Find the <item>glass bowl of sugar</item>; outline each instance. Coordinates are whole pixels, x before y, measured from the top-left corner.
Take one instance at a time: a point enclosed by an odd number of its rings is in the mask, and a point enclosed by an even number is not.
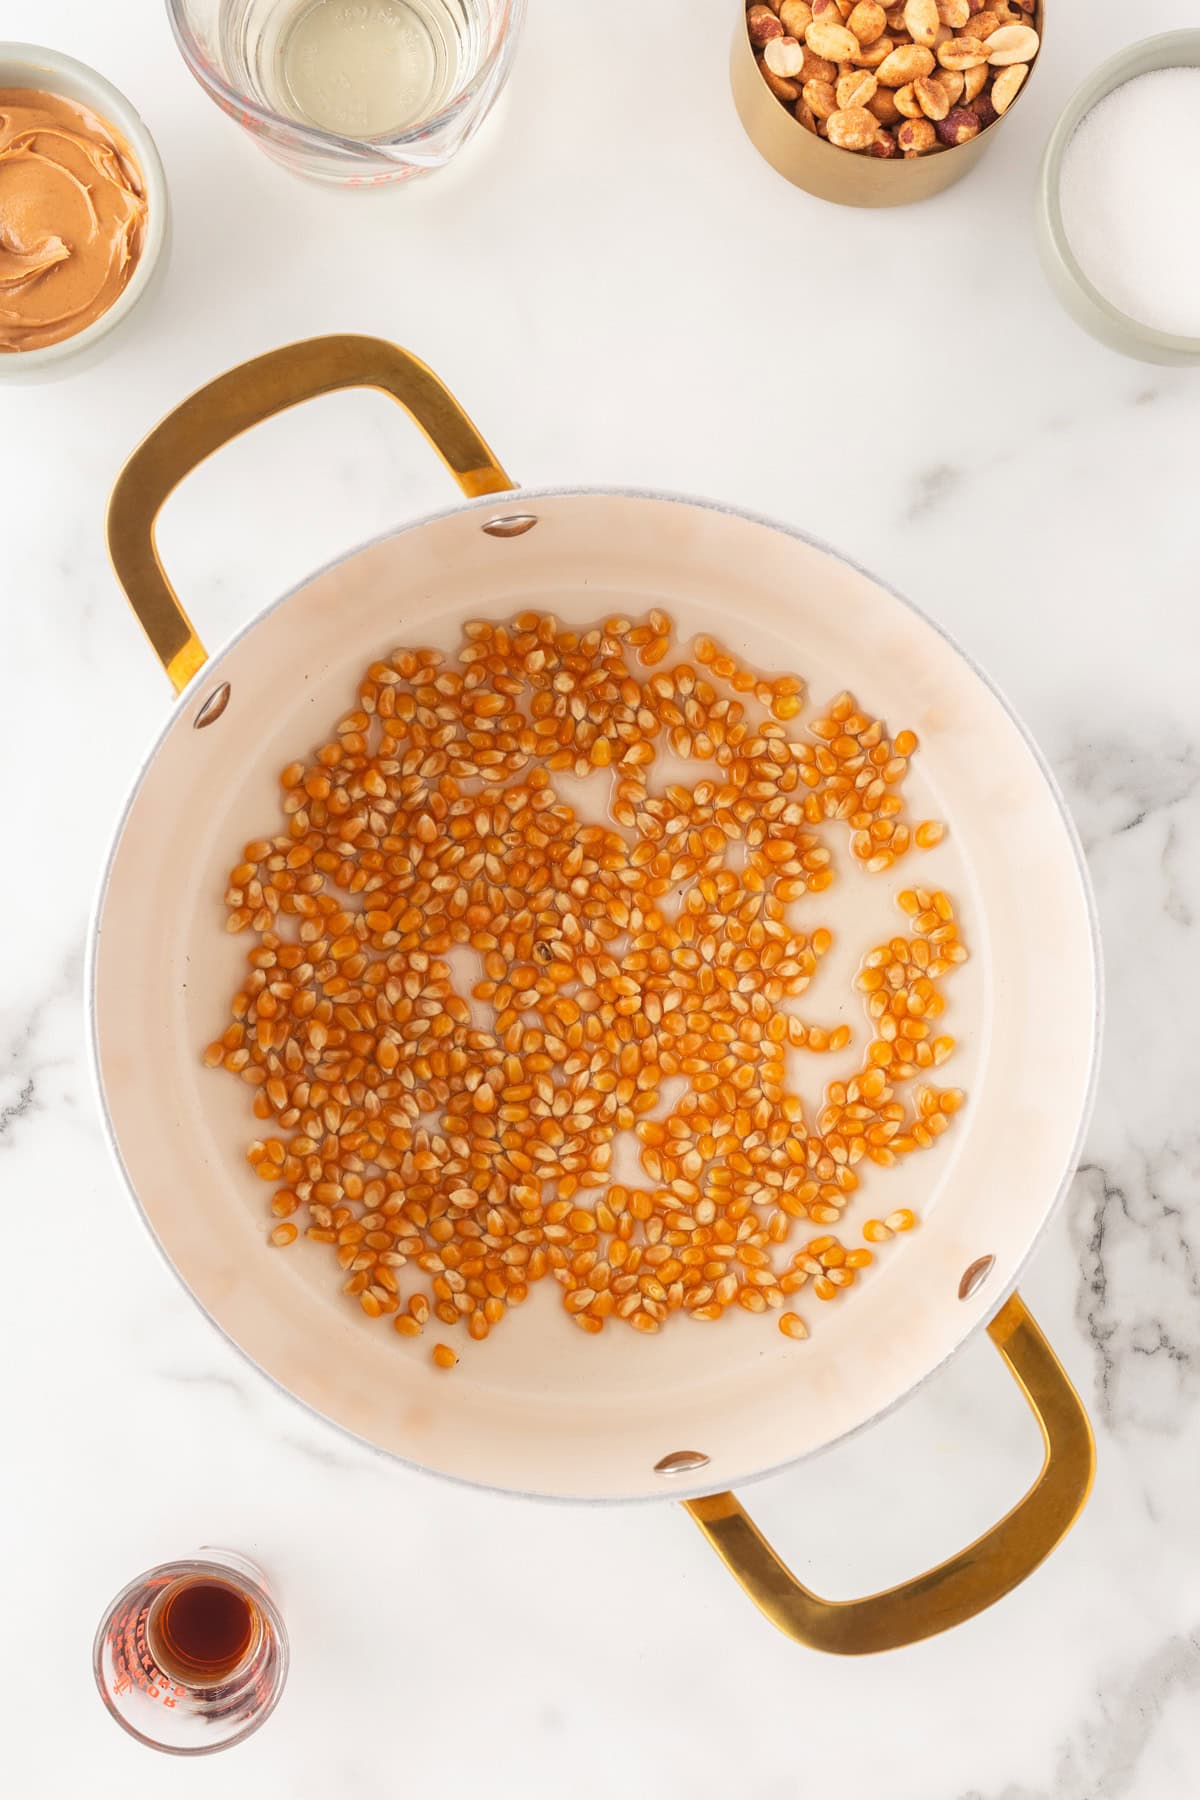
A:
[[[1200,364],[1200,30],[1188,29],[1157,35],[1127,48],[1099,67],[1072,97],[1051,135],[1043,161],[1037,210],[1038,247],[1045,271],[1060,300],[1079,324],[1107,346],[1155,364]]]

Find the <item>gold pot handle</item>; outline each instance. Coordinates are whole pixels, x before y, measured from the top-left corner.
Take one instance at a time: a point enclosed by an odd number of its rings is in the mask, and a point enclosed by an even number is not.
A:
[[[868,1654],[911,1644],[962,1623],[1000,1599],[1031,1574],[1068,1532],[1086,1503],[1095,1469],[1095,1446],[1087,1414],[1069,1378],[1019,1296],[1014,1294],[990,1323],[987,1331],[1025,1396],[1043,1434],[1043,1467],[1029,1491],[1000,1522],[957,1555],[914,1579],[868,1597],[842,1602],[821,1599],[802,1585],[771,1548],[730,1492],[686,1502],[685,1506],[740,1585],[770,1621],[789,1636],[811,1648],[840,1655]]]
[[[468,498],[510,490],[514,485],[458,403],[425,364],[405,350],[378,338],[345,334],[304,340],[251,359],[199,389],[162,420],[134,451],[117,478],[108,509],[107,536],[111,561],[132,607],[178,693],[206,661],[206,653],[161,564],[154,538],[160,508],[180,481],[212,453],[254,425],[304,400],[348,387],[374,387],[392,395],[421,428]]]

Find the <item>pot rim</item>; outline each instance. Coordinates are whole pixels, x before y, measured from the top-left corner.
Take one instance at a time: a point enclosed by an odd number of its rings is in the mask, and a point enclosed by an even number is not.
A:
[[[126,1190],[159,1255],[193,1302],[232,1349],[291,1403],[301,1406],[311,1417],[392,1464],[471,1490],[510,1498],[566,1505],[640,1506],[705,1498],[715,1490],[701,1480],[665,1487],[661,1494],[612,1495],[554,1494],[497,1485],[445,1471],[385,1449],[314,1407],[257,1362],[204,1306],[159,1241],[124,1162],[110,1117],[101,1070],[96,985],[101,922],[116,853],[145,777],[181,713],[212,680],[225,656],[270,616],[311,584],[357,555],[402,535],[462,514],[503,510],[515,500],[526,511],[527,503],[565,499],[616,498],[684,506],[728,516],[775,531],[835,558],[865,577],[931,629],[966,663],[1013,723],[1046,784],[1070,844],[1088,922],[1093,1001],[1087,1081],[1077,1127],[1057,1190],[993,1306],[968,1326],[956,1345],[932,1365],[904,1392],[862,1420],[813,1449],[738,1477],[734,1486],[747,1487],[817,1458],[866,1431],[909,1400],[981,1331],[1012,1295],[1072,1182],[1095,1104],[1106,1003],[1098,911],[1080,837],[1056,778],[1034,737],[1000,688],[948,630],[890,584],[816,535],[751,509],[677,491],[629,486],[583,484],[514,489],[441,508],[373,536],[332,558],[261,608],[210,656],[184,688],[138,768],[118,814],[90,912],[85,954],[84,993],[89,1068],[106,1144]]]

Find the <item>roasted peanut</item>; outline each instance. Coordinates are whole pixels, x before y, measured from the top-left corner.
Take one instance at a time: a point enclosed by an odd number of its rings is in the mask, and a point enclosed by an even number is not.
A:
[[[941,46],[937,53],[937,60],[942,67],[955,70],[965,70],[987,63],[989,59],[988,51],[982,41],[968,35],[956,37]]]
[[[990,72],[985,62],[963,71],[942,71],[948,75],[957,73],[962,84],[961,99],[963,104],[969,104],[982,90],[990,78]]]
[[[937,0],[938,11],[941,22],[955,32],[961,31],[971,16],[971,8],[968,0]]]
[[[909,120],[918,119],[925,116],[916,95],[914,85],[910,83],[894,90],[896,106],[899,112],[904,118]]]
[[[826,120],[839,109],[834,84],[825,80],[812,80],[804,84],[803,97],[817,120]]]
[[[754,4],[748,8],[746,17],[751,43],[761,49],[772,39],[785,35],[785,28],[770,7],[764,4]]]
[[[948,108],[954,107],[962,100],[965,78],[961,72],[939,69],[935,78],[946,97]]]
[[[812,10],[806,0],[784,0],[779,9],[779,19],[787,34],[801,41],[809,24],[812,22]]]
[[[977,135],[980,129],[980,122],[975,113],[962,107],[951,110],[944,119],[938,122],[935,129],[941,142],[948,147],[955,147],[971,140]]]
[[[801,88],[797,81],[775,75],[766,62],[764,56],[759,65],[764,81],[776,98],[789,105],[795,102],[801,94]]]
[[[914,157],[933,149],[937,143],[937,133],[933,124],[924,117],[906,120],[898,129],[896,136],[899,150],[907,157]]]
[[[930,47],[935,41],[940,21],[935,0],[906,0],[904,11],[905,27],[914,43]]]
[[[868,147],[867,154],[880,159],[889,159],[897,157],[899,153],[895,139],[890,132],[885,129],[880,129],[871,145]]]
[[[891,126],[900,122],[902,116],[897,107],[893,90],[878,87],[868,104],[868,108],[883,127]]]
[[[858,0],[845,22],[862,47],[868,46],[878,40],[886,31],[886,11],[874,0]]]
[[[941,82],[936,77],[918,77],[911,87],[921,111],[929,120],[937,121],[945,117],[950,110],[951,103]]]
[[[858,66],[876,70],[892,52],[895,47],[893,39],[888,36],[883,36],[868,45],[863,46],[854,60]]]
[[[877,90],[878,84],[874,74],[865,70],[854,70],[841,76],[836,85],[837,109],[867,106]]]
[[[836,63],[817,56],[806,47],[803,66],[799,78],[803,85],[812,80],[836,81],[838,71]]]
[[[990,90],[990,98],[995,111],[999,115],[1005,113],[1020,89],[1029,71],[1027,64],[1012,64],[1003,68],[996,77]]]
[[[968,34],[985,42],[999,27],[1002,21],[996,11],[989,7],[971,17]]]
[[[818,135],[818,123],[808,103],[802,97],[795,102],[794,115],[801,125],[814,135]]]
[[[778,78],[793,79],[800,74],[804,59],[803,46],[793,38],[784,36],[769,41],[764,49],[763,60],[766,67]]]
[[[987,62],[993,67],[1009,66],[1020,63],[1028,64],[1037,53],[1040,41],[1036,30],[1026,25],[1002,26],[986,40]]]
[[[852,60],[858,55],[860,48],[857,38],[842,24],[826,24],[815,17],[805,33],[805,43],[814,54],[835,63],[844,60]]]
[[[826,122],[829,141],[840,148],[855,150],[866,149],[875,139],[879,130],[878,122],[866,108],[853,107],[835,111]]]
[[[881,85],[897,88],[913,82],[918,76],[931,74],[935,66],[934,53],[922,46],[909,44],[898,46],[875,71]]]

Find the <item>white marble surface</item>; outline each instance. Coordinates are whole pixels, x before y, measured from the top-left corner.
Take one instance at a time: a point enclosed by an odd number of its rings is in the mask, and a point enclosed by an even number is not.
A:
[[[157,5],[0,0],[0,37],[47,39],[96,64],[130,92],[160,141],[175,203],[175,251],[163,292],[97,368],[47,389],[0,390],[1,697],[6,866],[0,909],[0,1173],[7,1230],[2,1266],[4,1611],[0,1788],[17,1799],[268,1794],[300,1800],[355,1793],[776,1800],[1183,1800],[1199,1789],[1200,1143],[1194,1022],[1200,991],[1200,727],[1197,723],[1200,377],[1123,362],[1076,332],[1042,286],[1029,229],[1037,154],[1072,85],[1128,37],[1192,22],[1188,0],[1059,0],[1037,83],[993,154],[963,186],[912,212],[841,214],[789,189],[753,154],[733,119],[723,68],[732,1],[531,0],[532,20],[502,112],[450,173],[411,190],[348,196],[302,186],[267,162],[189,81]],[[455,387],[511,468],[528,483],[641,483],[720,496],[812,528],[916,597],[999,679],[1039,736],[1065,786],[1088,847],[1106,939],[1110,1015],[1101,1090],[1083,1167],[1024,1287],[1091,1407],[1100,1440],[1099,1484],[1081,1525],[1033,1581],[954,1636],[855,1665],[816,1658],[769,1631],[676,1510],[541,1508],[461,1491],[376,1460],[280,1397],[216,1337],[157,1259],[106,1157],[84,1053],[80,962],[92,889],[119,800],[171,700],[105,564],[104,498],[124,454],[165,409],[204,379],[259,349],[330,328],[381,332],[413,346]],[[977,1343],[875,1432],[755,1491],[758,1515],[813,1584],[844,1595],[900,1578],[982,1528],[1019,1493],[1037,1458],[1025,1414],[986,1343]],[[210,643],[321,560],[450,495],[443,473],[388,408],[363,397],[331,400],[260,432],[199,474],[169,510],[163,548]],[[100,1607],[133,1571],[204,1541],[234,1542],[265,1561],[281,1585],[295,1653],[282,1709],[259,1737],[214,1765],[152,1757],[113,1728],[92,1692],[88,1644]]]

